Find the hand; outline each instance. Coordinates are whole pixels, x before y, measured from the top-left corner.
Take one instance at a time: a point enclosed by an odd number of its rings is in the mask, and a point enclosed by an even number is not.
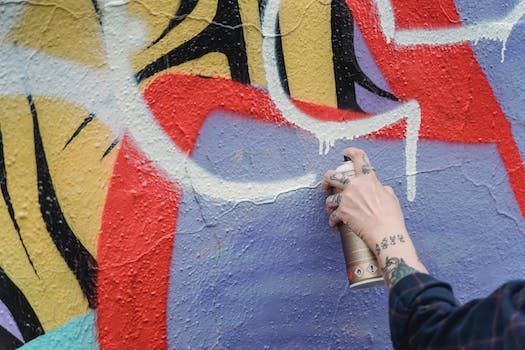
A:
[[[356,148],[349,148],[344,151],[345,155],[351,159],[354,165],[355,177],[349,177],[330,169],[323,178],[323,188],[329,193],[333,193],[326,199],[326,208],[330,216],[329,225],[334,228],[341,222],[350,227],[371,248],[386,235],[395,233],[400,234],[406,232],[404,219],[398,199],[391,187],[382,185],[365,152]]]
[[[365,152],[356,148],[348,148],[343,153],[353,161],[355,176],[350,176],[331,170],[325,174],[322,184],[324,190],[330,194],[326,200],[326,209],[330,215],[329,226],[334,227],[341,223],[345,224],[362,239],[376,256],[384,277],[388,291],[400,280],[407,275],[417,272],[427,273],[426,269],[419,259],[406,228],[402,211],[398,199],[391,187],[382,185]]]

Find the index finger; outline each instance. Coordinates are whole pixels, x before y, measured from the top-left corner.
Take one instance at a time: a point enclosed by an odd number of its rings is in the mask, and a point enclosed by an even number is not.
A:
[[[330,170],[325,173],[323,178],[322,185],[323,189],[328,193],[332,193],[334,188],[335,189],[340,191],[344,190],[345,186],[350,182],[350,178],[344,174],[340,172],[334,170]]]
[[[375,171],[370,162],[367,155],[363,150],[356,148],[348,148],[344,150],[344,155],[352,160],[354,166],[355,176],[366,175],[374,173],[375,175]]]

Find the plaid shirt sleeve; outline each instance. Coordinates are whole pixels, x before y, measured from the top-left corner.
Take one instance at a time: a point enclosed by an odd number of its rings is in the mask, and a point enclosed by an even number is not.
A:
[[[405,277],[394,286],[389,296],[391,337],[395,348],[404,350],[415,349],[467,349],[471,350],[484,349],[525,349],[525,281],[513,281],[503,285],[487,298],[474,300],[464,305],[460,305],[455,298],[449,284],[440,281],[427,274],[417,273]]]

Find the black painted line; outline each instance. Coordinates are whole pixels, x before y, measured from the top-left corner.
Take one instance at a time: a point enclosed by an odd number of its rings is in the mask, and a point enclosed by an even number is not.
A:
[[[38,116],[35,104],[31,94],[27,94],[27,99],[31,112],[33,123],[34,140],[37,171],[37,180],[39,203],[42,217],[45,223],[46,228],[52,239],[56,247],[71,270],[74,274],[88,302],[90,308],[95,308],[97,304],[96,284],[97,268],[97,263],[94,258],[78,239],[67,222],[58,201],[49,169],[39,127]]]
[[[147,65],[135,74],[135,78],[138,83],[164,70],[201,57],[211,52],[218,52],[222,53],[226,56],[228,63],[232,80],[245,84],[250,84],[247,55],[242,23],[238,2],[238,0],[218,0],[216,13],[210,24],[202,31],[194,37],[178,46]]]
[[[276,31],[277,37],[276,35],[275,45],[277,60],[278,71],[282,88],[289,97],[290,95],[290,90],[287,75],[285,61],[282,44],[282,39],[279,18],[276,24]]]
[[[1,126],[0,127],[0,186],[2,193],[4,201],[6,204],[9,215],[15,229],[18,235],[21,244],[25,252],[27,258],[34,272],[38,278],[40,278],[32,260],[22,237],[20,228],[17,221],[14,209],[9,192],[7,182],[7,174],[5,162],[5,158],[3,142],[3,136]]]
[[[181,3],[174,16],[169,22],[167,26],[163,31],[147,48],[149,48],[157,43],[165,37],[172,30],[177,26],[193,11],[197,4],[199,0],[183,0]]]
[[[332,0],[331,5],[332,47],[337,100],[339,108],[359,112],[363,112],[357,102],[355,88],[356,83],[371,92],[381,97],[395,101],[399,101],[397,97],[391,93],[380,88],[364,73],[360,67],[355,53],[354,40],[354,20],[352,12],[348,7],[345,0]]]
[[[0,326],[0,349],[5,350],[11,350],[16,349],[25,344],[15,336],[5,329],[4,327]]]
[[[259,18],[261,26],[262,28],[262,24],[264,17],[264,12],[267,4],[267,0],[258,0]]]
[[[120,137],[116,137],[112,142],[108,148],[106,149],[101,158],[101,160],[105,158],[116,146],[120,141]]]
[[[0,298],[9,310],[25,342],[27,342],[35,338],[44,334],[43,328],[36,314],[23,293],[7,275],[0,266]]]
[[[65,144],[63,148],[63,150],[68,146],[89,123],[97,116],[93,113],[90,113],[83,121],[73,134]]]
[[[97,18],[102,30],[103,30],[102,21],[103,16],[99,5],[98,0],[92,0],[92,2],[95,12],[97,16]]]

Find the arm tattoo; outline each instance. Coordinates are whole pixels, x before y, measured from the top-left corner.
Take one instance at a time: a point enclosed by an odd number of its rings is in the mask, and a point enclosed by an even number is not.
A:
[[[377,256],[380,256],[381,252],[387,249],[389,248],[387,247],[393,246],[397,244],[401,244],[406,243],[405,237],[401,234],[396,234],[398,235],[389,235],[388,237],[384,237],[380,242],[376,243],[375,250],[377,254]]]
[[[417,270],[410,266],[406,264],[402,258],[391,257],[387,257],[385,262],[385,266],[382,270],[388,289],[391,289],[398,282],[404,277],[417,272]]]

